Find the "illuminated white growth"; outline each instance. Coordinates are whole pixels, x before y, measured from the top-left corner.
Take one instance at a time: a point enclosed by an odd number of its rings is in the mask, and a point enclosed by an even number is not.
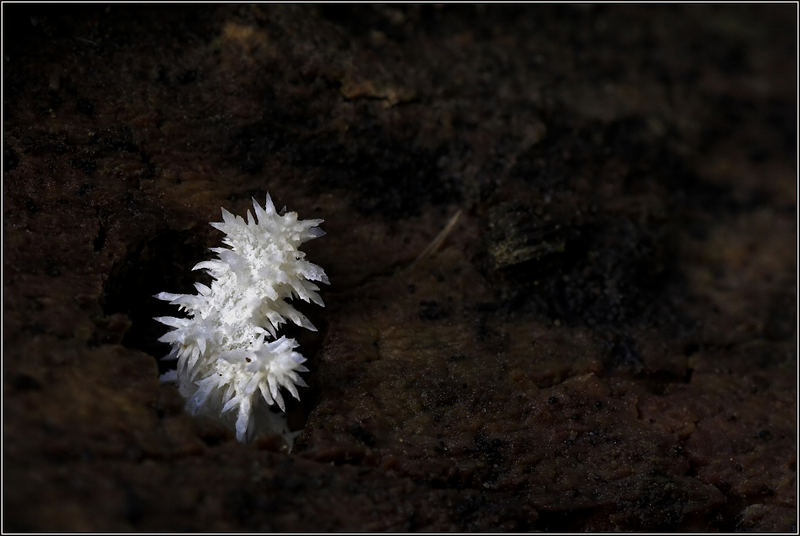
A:
[[[287,321],[316,332],[312,323],[285,300],[295,298],[324,306],[316,282],[329,283],[323,268],[304,260],[305,254],[297,249],[302,243],[325,234],[318,226],[323,220],[299,220],[295,211],[279,216],[268,194],[263,208],[253,199],[255,216],[248,210],[246,220],[222,208],[222,221],[210,225],[226,234],[222,241],[227,247],[211,248],[218,258],[198,263],[193,269],[205,269],[213,279],[211,287],[196,282],[197,295],[161,293],[156,298],[170,302],[188,315],[184,318],[159,317],[155,320],[173,328],[158,340],[172,344],[172,350],[164,359],[178,359],[177,369],[162,376],[163,381],[176,381],[191,413],[203,412],[219,416],[237,409],[235,425],[237,440],[243,442],[254,434],[255,410],[260,397],[269,405],[276,404],[285,411],[281,387],[299,400],[297,386],[307,386],[298,373],[309,370],[303,365],[305,358],[294,349],[298,346],[296,340],[278,336],[279,327]]]

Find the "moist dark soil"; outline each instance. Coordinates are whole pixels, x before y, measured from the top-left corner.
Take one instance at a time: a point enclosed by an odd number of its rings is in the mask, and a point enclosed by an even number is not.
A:
[[[796,5],[129,5],[69,6],[4,4],[3,271],[4,531],[796,531],[797,527]],[[267,194],[304,218],[324,218],[327,236],[306,244],[307,258],[325,268],[332,283],[321,291],[327,306],[302,308],[320,331],[292,330],[309,362],[308,387],[288,410],[289,424],[300,431],[291,451],[273,434],[240,445],[225,424],[188,415],[174,386],[158,382],[168,348],[157,340],[165,329],[151,317],[177,313],[153,294],[190,291],[199,274],[190,270],[221,238],[208,222],[220,220],[220,206],[239,214]]]

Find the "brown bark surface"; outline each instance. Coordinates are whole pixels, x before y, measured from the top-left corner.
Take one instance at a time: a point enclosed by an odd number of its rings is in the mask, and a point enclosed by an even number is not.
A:
[[[13,531],[219,531],[796,530],[796,5],[238,6],[4,6],[3,284],[4,528]],[[221,238],[207,223],[218,220],[220,206],[239,214],[266,193],[304,218],[324,218],[327,236],[307,244],[308,258],[326,269],[332,283],[322,291],[327,308],[303,308],[320,332],[296,332],[310,369],[302,401],[289,407],[290,423],[303,430],[290,454],[274,436],[241,445],[223,425],[186,415],[175,387],[157,382],[166,346],[156,341],[165,329],[151,318],[176,311],[151,297],[159,291],[191,291],[192,269]]]

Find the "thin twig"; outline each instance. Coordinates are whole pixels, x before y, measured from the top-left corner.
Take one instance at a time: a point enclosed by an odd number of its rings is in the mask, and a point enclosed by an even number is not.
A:
[[[417,265],[420,261],[434,253],[442,244],[450,233],[461,216],[462,210],[459,209],[435,238],[419,255],[408,268],[412,268]]]

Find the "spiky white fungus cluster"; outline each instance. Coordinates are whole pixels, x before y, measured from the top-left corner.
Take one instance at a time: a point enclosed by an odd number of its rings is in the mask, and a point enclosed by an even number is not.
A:
[[[329,283],[323,268],[304,260],[305,254],[297,249],[302,243],[325,234],[318,226],[323,220],[299,220],[295,212],[279,215],[268,193],[264,208],[253,199],[256,220],[248,209],[246,221],[222,208],[223,221],[210,224],[226,234],[222,241],[229,248],[210,248],[219,258],[198,263],[193,269],[205,269],[213,279],[211,287],[196,282],[197,295],[160,293],[154,297],[176,305],[187,314],[187,318],[159,317],[154,319],[173,328],[158,340],[172,344],[172,351],[163,359],[177,359],[177,369],[162,376],[163,381],[176,381],[182,394],[187,400],[187,410],[193,414],[204,412],[221,416],[234,409],[238,410],[235,426],[237,440],[243,442],[254,434],[255,410],[261,396],[268,406],[276,403],[285,412],[285,405],[280,389],[284,388],[299,400],[297,386],[307,386],[299,374],[308,370],[303,364],[306,360],[296,349],[297,341],[278,335],[278,330],[287,320],[299,326],[316,331],[312,323],[286,300],[296,297],[325,306],[313,281]]]

